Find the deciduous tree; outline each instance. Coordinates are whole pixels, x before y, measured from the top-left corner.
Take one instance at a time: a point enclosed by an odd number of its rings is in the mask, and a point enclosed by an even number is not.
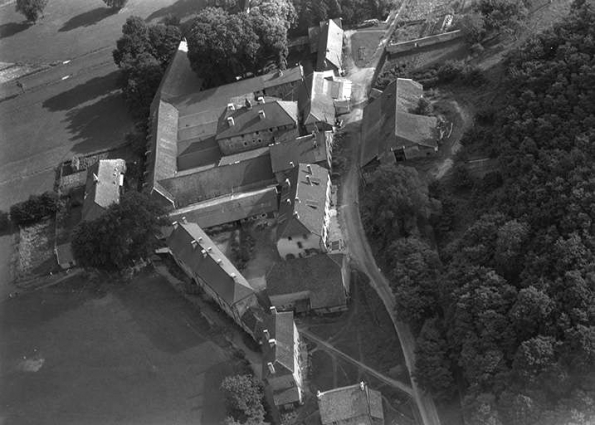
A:
[[[15,7],[16,11],[24,15],[29,22],[36,23],[40,16],[40,14],[43,18],[43,12],[48,3],[48,0],[16,0],[16,5]]]

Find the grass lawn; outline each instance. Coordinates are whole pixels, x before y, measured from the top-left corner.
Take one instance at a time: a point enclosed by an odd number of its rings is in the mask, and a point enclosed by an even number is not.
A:
[[[0,345],[2,385],[0,389],[0,423],[21,424],[182,424],[218,424],[224,419],[225,410],[222,396],[218,389],[223,377],[235,372],[237,363],[210,335],[210,327],[193,306],[183,299],[158,275],[146,271],[127,284],[78,278],[0,303],[0,332],[3,336]]]
[[[351,53],[356,66],[361,68],[366,66],[366,65],[371,59],[381,40],[385,34],[385,25],[383,24],[379,26],[356,31],[351,37]]]

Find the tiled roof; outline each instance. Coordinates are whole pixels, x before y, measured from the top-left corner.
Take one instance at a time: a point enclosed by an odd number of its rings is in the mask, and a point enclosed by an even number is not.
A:
[[[294,323],[293,312],[277,312],[266,316],[263,326],[269,333],[269,339],[275,339],[274,345],[269,344],[263,337],[263,377],[267,378],[272,377],[276,377],[287,373],[291,374],[295,371],[294,350],[294,341],[296,329]],[[267,366],[270,361],[275,367],[275,374],[271,374]]]
[[[226,165],[198,170],[192,169],[179,173],[174,177],[161,182],[162,186],[175,198],[178,209],[194,203],[242,191],[247,191],[265,187],[276,181],[272,171],[270,155],[264,154],[256,157]]]
[[[216,138],[218,140],[229,138],[245,134],[250,134],[275,128],[288,125],[293,127],[297,126],[297,102],[274,101],[262,104],[256,103],[251,108],[243,107],[231,111],[226,109],[219,120]],[[228,121],[230,117],[233,118],[233,126]]]
[[[250,285],[224,254],[218,249],[216,245],[196,223],[183,223],[179,222],[167,239],[167,244],[174,256],[181,261],[198,276],[223,300],[230,306],[252,297],[246,305],[256,305],[256,298],[253,290]],[[238,311],[241,315],[246,311]],[[196,241],[195,245],[191,241]]]
[[[232,222],[261,214],[266,214],[277,211],[278,207],[277,191],[276,186],[270,186],[263,189],[247,192],[236,193],[224,196],[194,204],[176,210],[169,214],[172,220],[178,220],[185,216],[189,221],[197,223],[201,228],[206,228]]]
[[[395,98],[397,111],[402,112],[409,112],[417,107],[419,100],[423,95],[423,87],[421,84],[410,79],[397,78],[396,83],[396,96]]]
[[[322,70],[326,69],[325,65],[325,61],[333,65],[338,69],[341,69],[342,63],[343,30],[333,20],[329,19],[322,26],[319,38],[319,43],[317,57],[317,69]]]
[[[58,264],[63,264],[70,263],[75,261],[72,251],[72,247],[70,242],[66,243],[60,244],[56,246],[56,255]]]
[[[318,394],[318,402],[322,425],[372,425],[384,423],[384,416],[382,406],[382,400],[380,392],[370,389],[364,383],[330,390]]]
[[[334,254],[335,260],[325,253],[308,257],[292,259],[284,261],[279,261],[271,268],[266,277],[267,283],[267,293],[272,299],[276,296],[304,292],[309,293],[311,309],[318,309],[345,306],[347,301],[341,271],[341,263],[337,263],[338,258],[343,258],[343,254]]]
[[[331,91],[332,80],[326,78],[332,78],[332,70],[325,72],[315,72],[307,76],[305,80],[304,90],[302,95],[301,104],[302,111],[304,118],[304,124],[324,122],[334,126],[336,113]]]
[[[309,232],[321,236],[324,222],[326,197],[327,186],[329,181],[329,174],[327,169],[315,164],[300,164],[287,173],[290,184],[289,190],[284,187],[279,210],[279,225],[277,231],[278,238],[295,235],[291,221],[298,221]],[[304,234],[301,230],[298,234]]]
[[[210,165],[215,165],[221,160],[222,154],[214,136],[205,139],[197,140],[191,140],[187,143],[179,141],[178,144],[178,151],[180,152],[177,158],[177,171],[179,172],[194,168]]]
[[[101,215],[111,204],[119,202],[120,196],[120,181],[121,177],[126,171],[126,164],[124,159],[114,159],[112,160],[101,160],[90,167],[87,172],[87,178],[85,190],[85,197],[82,210],[82,220],[93,220]]]
[[[396,112],[396,126],[395,133],[397,137],[407,142],[406,146],[413,144],[434,148],[438,147],[437,121],[436,117],[423,116],[404,112]],[[400,140],[397,140],[396,147],[402,144]]]
[[[172,59],[165,73],[157,93],[161,100],[169,100],[185,94],[200,91],[203,82],[191,68],[187,55],[188,48],[186,40],[182,40],[179,45],[177,50]]]
[[[172,105],[163,101],[159,101],[152,113],[152,127],[149,151],[150,152],[147,158],[147,164],[148,174],[147,181],[152,185],[156,182],[173,176],[176,171],[177,144],[178,122],[178,110]]]
[[[300,163],[318,164],[327,167],[330,155],[328,147],[332,146],[333,134],[330,130],[325,132],[319,132],[299,137],[293,141],[271,145],[270,150],[272,169],[274,173],[288,170],[293,168],[291,163],[295,166]]]

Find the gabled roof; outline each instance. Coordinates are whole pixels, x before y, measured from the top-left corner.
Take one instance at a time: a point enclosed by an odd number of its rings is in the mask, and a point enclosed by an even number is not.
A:
[[[308,294],[310,301],[310,307],[314,310],[318,309],[345,306],[347,302],[342,275],[342,263],[344,258],[343,254],[320,254],[312,256],[276,262],[266,275],[267,285],[267,292],[273,301],[275,296],[300,293]]]
[[[290,169],[297,164],[302,163],[319,164],[323,166],[328,166],[330,151],[330,147],[332,144],[333,134],[330,130],[325,132],[319,132],[299,137],[293,141],[271,145],[270,150],[272,169],[274,173],[285,171]]]
[[[177,168],[176,158],[178,152],[177,148],[178,136],[178,110],[172,105],[163,101],[159,101],[156,107],[152,112],[152,127],[149,151],[147,158],[147,167],[148,173],[147,180],[151,185],[164,179],[174,176]]]
[[[437,138],[438,140],[437,127],[437,117],[432,117],[419,115],[403,112],[396,112],[396,118],[395,133],[397,137],[406,143],[406,147],[414,144],[434,148],[438,147]],[[401,140],[397,140],[397,146],[402,145]]]
[[[269,333],[269,340],[275,340],[274,344],[270,344],[263,335],[263,376],[265,379],[271,377],[276,377],[287,373],[292,374],[295,370],[294,349],[295,351],[294,343],[296,336],[297,329],[295,328],[293,312],[272,312],[272,314],[266,316],[263,326]],[[275,368],[275,374],[272,374],[267,366],[269,362],[273,364]]]
[[[259,103],[254,104],[251,108],[243,107],[232,110],[226,109],[219,120],[216,138],[218,140],[230,138],[236,136],[263,131],[267,131],[270,129],[288,125],[293,127],[297,126],[297,102],[275,101],[261,104]],[[231,117],[233,120],[233,124],[227,122]]]
[[[199,277],[228,305],[232,306],[247,299],[246,308],[239,311],[240,316],[244,313],[248,306],[256,303],[256,297],[253,289],[246,280],[203,230],[196,223],[177,223],[167,240],[167,244],[174,256]]]
[[[185,94],[200,91],[203,82],[191,68],[190,63],[187,57],[188,48],[186,40],[182,40],[178,46],[178,48],[165,72],[157,92],[157,96],[162,100],[170,100]]]
[[[359,384],[340,388],[318,393],[318,403],[321,419],[323,425],[371,425],[384,424],[384,418],[381,393],[371,389],[363,382]]]
[[[120,196],[121,179],[126,170],[126,164],[124,159],[115,159],[111,160],[101,160],[88,168],[85,192],[85,197],[82,210],[82,220],[93,220],[101,215],[111,204],[119,202]]]
[[[342,63],[343,30],[336,24],[334,20],[330,19],[321,24],[321,30],[319,38],[319,42],[317,58],[317,64],[316,68],[319,70],[323,70],[327,69],[326,63],[331,64],[338,69],[341,69]]]
[[[409,112],[417,107],[419,100],[423,95],[423,87],[421,84],[410,79],[397,78],[396,83],[396,94],[395,98],[396,104],[396,110],[400,112]]]
[[[306,77],[301,102],[302,113],[304,118],[304,124],[324,122],[334,126],[336,113],[331,91],[332,85],[332,71],[314,72]]]
[[[326,194],[329,177],[328,170],[316,164],[299,164],[288,173],[289,187],[283,189],[287,193],[283,193],[279,210],[279,224],[276,237],[281,238],[296,234],[311,233],[322,236],[325,212]],[[295,222],[299,223],[307,232],[303,231]]]

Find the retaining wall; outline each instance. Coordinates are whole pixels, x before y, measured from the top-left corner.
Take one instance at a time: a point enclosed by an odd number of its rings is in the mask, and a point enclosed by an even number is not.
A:
[[[388,44],[386,48],[387,53],[391,54],[408,52],[420,48],[425,47],[463,37],[463,33],[459,30],[453,31],[408,41]]]

